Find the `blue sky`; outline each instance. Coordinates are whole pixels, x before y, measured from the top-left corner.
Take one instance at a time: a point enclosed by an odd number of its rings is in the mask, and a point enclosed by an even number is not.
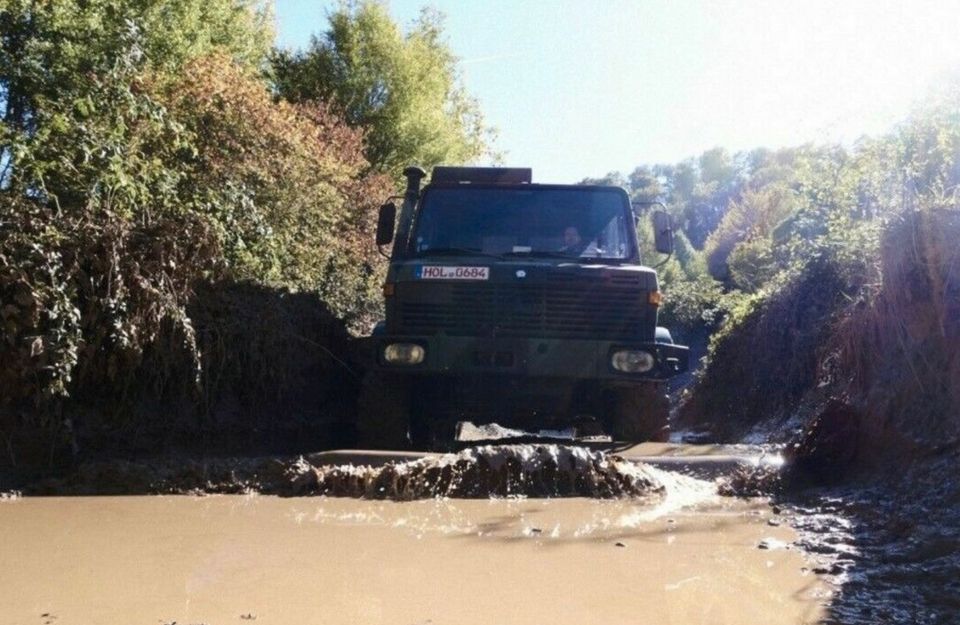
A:
[[[406,26],[426,3],[447,15],[446,30],[451,47],[461,60],[462,78],[469,92],[478,98],[489,123],[499,129],[498,149],[505,153],[505,165],[532,166],[537,182],[571,182],[617,170],[628,172],[641,163],[674,162],[719,144],[733,151],[760,146],[778,147],[806,142],[852,141],[863,134],[878,134],[909,113],[912,103],[948,72],[960,65],[960,1],[921,2],[849,1],[746,2],[639,1],[595,0],[591,2],[531,0],[435,1],[395,0],[388,5],[397,22]],[[295,48],[306,45],[312,32],[322,31],[334,2],[315,0],[276,0],[278,45]]]

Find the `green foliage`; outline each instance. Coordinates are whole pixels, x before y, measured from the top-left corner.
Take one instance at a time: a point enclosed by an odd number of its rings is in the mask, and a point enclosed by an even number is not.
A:
[[[595,178],[585,178],[578,183],[578,184],[626,187],[628,186],[627,180],[618,172],[610,172],[603,177]]]
[[[956,204],[960,190],[960,76],[941,84],[909,118],[882,137],[864,138],[850,147],[805,145],[775,150],[761,148],[732,155],[718,147],[678,163],[638,166],[627,178],[617,172],[584,182],[623,185],[635,201],[663,201],[680,226],[675,256],[666,262],[653,251],[653,233],[646,219],[639,221],[638,230],[643,263],[658,266],[666,298],[661,319],[689,330],[716,328],[721,320],[734,328],[742,317],[736,313],[744,303],[775,297],[784,279],[817,262],[831,262],[850,297],[856,297],[860,286],[876,281],[879,273],[878,249],[885,223],[903,212]]]
[[[701,372],[689,400],[682,406],[678,418],[682,424],[699,426],[708,425],[720,440],[738,440],[757,422],[773,420],[814,385],[817,373],[818,350],[828,335],[839,303],[845,302],[844,287],[836,261],[820,260],[779,274],[759,292],[737,298],[729,303],[727,318],[710,339],[706,369]]]
[[[727,260],[730,282],[738,289],[746,293],[753,293],[759,290],[764,284],[768,283],[777,272],[778,268],[774,260],[770,239],[763,237],[759,237],[740,243],[734,247]]]
[[[368,323],[379,304],[379,257],[371,243],[375,208],[393,189],[384,176],[362,174],[369,167],[363,156],[363,138],[359,130],[348,128],[324,105],[292,105],[284,101],[275,102],[253,74],[220,55],[194,60],[185,66],[179,79],[164,86],[162,96],[172,113],[182,120],[192,149],[184,188],[191,191],[180,203],[197,202],[204,213],[214,218],[233,276],[288,288],[319,292],[334,312],[354,323]]]
[[[926,207],[955,204],[960,193],[960,74],[955,74],[951,80],[942,82],[937,89],[887,141],[895,142],[903,184],[908,203],[913,207]]]
[[[259,73],[268,39],[259,14],[246,2],[185,0],[173,3],[129,2],[124,4],[92,2],[18,3],[8,5],[1,18],[5,42],[0,84],[11,99],[3,128],[5,173],[0,194],[0,311],[4,328],[0,349],[0,382],[7,391],[0,400],[0,431],[12,409],[25,411],[47,420],[60,399],[95,388],[119,403],[137,376],[161,376],[163,368],[139,369],[150,350],[189,364],[187,386],[200,380],[202,357],[188,308],[197,284],[220,280],[252,280],[268,286],[319,293],[337,314],[358,326],[368,324],[379,306],[380,260],[369,243],[375,205],[393,189],[384,176],[368,175],[362,133],[347,126],[325,106],[276,102]]]
[[[739,201],[732,202],[722,220],[714,231],[708,236],[704,249],[710,274],[721,280],[728,279],[730,272],[727,261],[738,245],[742,243],[749,243],[754,250],[746,254],[754,259],[750,260],[742,254],[738,257],[740,272],[749,271],[748,267],[750,263],[762,262],[761,256],[765,253],[769,256],[769,238],[777,224],[793,212],[793,196],[787,189],[779,185],[772,185],[757,191],[746,190]],[[755,277],[741,275],[741,277],[754,284],[753,289],[758,286]]]
[[[697,174],[692,188],[687,188],[684,195],[672,198],[679,219],[687,236],[698,249],[702,249],[709,234],[715,229],[722,219],[730,202],[739,193],[741,184],[740,173],[737,165],[727,151],[721,148],[714,148],[701,154],[693,171]],[[681,168],[681,170],[689,175],[690,163]]]
[[[0,346],[0,387],[4,388],[9,401],[36,401],[66,394],[77,361],[80,341],[79,310],[73,300],[74,291],[66,276],[58,251],[64,237],[60,230],[42,216],[34,204],[14,200],[2,213],[6,219],[0,222],[0,315],[3,325],[3,342]],[[16,221],[9,220],[16,214]]]
[[[273,70],[279,95],[295,102],[322,100],[333,104],[351,126],[363,129],[366,134],[366,157],[374,169],[397,177],[406,165],[415,164],[428,168],[440,164],[460,164],[490,155],[491,130],[485,124],[477,102],[467,94],[459,79],[456,60],[443,38],[443,19],[440,13],[426,8],[407,33],[403,33],[390,17],[385,5],[377,1],[365,0],[355,3],[343,4],[329,16],[330,28],[322,35],[314,38],[308,50],[295,52],[278,51],[273,58]]]
[[[53,100],[72,99],[83,90],[91,72],[100,73],[129,55],[157,70],[175,72],[186,60],[209,53],[216,49],[225,50],[236,60],[251,67],[263,67],[272,43],[271,14],[259,0],[60,0],[45,2],[26,0],[6,0],[0,12],[0,86],[5,104],[4,121],[8,128],[24,129],[37,127],[36,112]],[[89,103],[77,103],[81,111],[92,113]]]
[[[679,264],[683,271],[683,277],[688,280],[694,280],[707,276],[707,268],[705,256],[703,252],[695,248],[682,231],[676,231],[674,238],[675,250],[673,256]]]
[[[135,50],[129,50],[101,73],[91,72],[73,84],[72,99],[33,99],[32,132],[17,133],[11,146],[12,174],[0,198],[0,253],[4,270],[0,282],[0,305],[16,323],[7,326],[1,358],[7,375],[17,379],[3,403],[31,400],[35,404],[68,395],[78,385],[130,378],[145,346],[155,341],[163,328],[182,338],[187,357],[192,357],[192,327],[182,308],[193,281],[217,271],[218,246],[207,221],[178,203],[175,192],[184,175],[164,162],[177,156],[185,144],[181,126],[157,102],[144,94]]]
[[[647,166],[639,166],[630,173],[628,178],[632,201],[644,203],[651,203],[659,200],[663,194],[663,188],[659,177]]]
[[[737,296],[724,293],[719,283],[708,277],[702,276],[694,279],[673,281],[669,284],[663,306],[660,311],[659,322],[673,331],[677,331],[679,336],[691,336],[702,330],[716,330],[728,315],[732,306],[737,302]]]

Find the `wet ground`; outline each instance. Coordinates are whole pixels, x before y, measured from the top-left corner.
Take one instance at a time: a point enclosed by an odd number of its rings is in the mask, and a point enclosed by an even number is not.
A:
[[[952,477],[959,458],[951,453],[855,487],[784,489],[772,447],[647,444],[617,451],[617,457],[590,450],[551,446],[486,447],[448,455],[374,457],[356,452],[317,454],[303,458],[94,464],[65,480],[33,485],[27,496],[0,495],[0,557],[17,565],[0,567],[0,603],[12,623],[145,623],[316,622],[404,623],[479,622],[851,623],[959,623],[960,614],[960,489]],[[194,495],[139,497],[39,497],[43,494],[180,492]]]
[[[779,497],[783,514],[799,532],[797,546],[818,557],[820,570],[837,590],[825,617],[825,622],[852,625],[896,624],[953,625],[960,622],[960,490],[956,470],[960,460],[955,452],[936,458],[927,458],[897,470],[878,474],[870,481],[840,488],[812,488]]]
[[[7,538],[0,549],[6,566],[0,568],[0,597],[5,623],[28,625],[166,623],[215,625],[225,623],[638,623],[814,623],[830,591],[808,568],[802,554],[788,547],[795,534],[786,527],[770,525],[771,512],[764,502],[717,498],[709,484],[688,482],[656,505],[631,500],[551,499],[426,500],[402,502],[319,497],[291,498],[257,495],[25,498],[0,504],[0,535]]]
[[[659,496],[661,488],[646,470],[650,465],[712,480],[741,466],[779,466],[779,455],[764,446],[718,445],[694,445],[647,443],[625,447],[604,443],[592,449],[577,445],[539,444],[491,444],[474,446],[448,454],[426,453],[344,451],[309,454],[297,457],[223,458],[157,458],[132,461],[117,460],[86,462],[65,476],[27,483],[20,488],[27,495],[231,494],[255,492],[285,496],[322,495],[406,500],[428,497],[484,498],[494,496],[564,497],[582,496],[606,498]]]

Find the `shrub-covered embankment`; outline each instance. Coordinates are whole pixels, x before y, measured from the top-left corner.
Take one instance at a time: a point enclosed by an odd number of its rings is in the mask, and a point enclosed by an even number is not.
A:
[[[746,299],[712,340],[708,356],[708,365],[691,390],[677,418],[683,425],[705,430],[714,438],[733,442],[740,439],[756,426],[779,420],[793,412],[810,389],[816,386],[819,347],[828,340],[832,320],[847,301],[841,268],[836,261],[820,259],[780,277],[771,287],[771,295],[760,293]]]
[[[126,349],[87,346],[112,339],[95,335],[102,327],[80,316],[75,359],[65,378],[69,395],[57,395],[37,388],[50,379],[32,365],[56,366],[55,353],[48,356],[42,347],[0,350],[0,384],[6,391],[0,418],[0,468],[27,475],[80,461],[119,455],[131,457],[174,453],[207,454],[284,453],[342,445],[350,441],[358,372],[351,360],[347,328],[314,294],[296,293],[252,283],[224,282],[198,285],[183,305],[188,332],[165,320],[147,344]],[[7,304],[6,322],[28,322],[35,308]]]
[[[260,72],[269,55],[269,21],[250,4],[218,0],[193,3],[182,11],[153,11],[141,3],[11,3],[0,12],[0,85],[4,98],[0,195],[0,465],[25,470],[53,466],[96,451],[158,451],[178,445],[210,451],[256,445],[260,451],[319,428],[318,412],[334,419],[344,408],[333,408],[330,389],[345,387],[351,378],[337,355],[348,325],[362,327],[378,307],[380,258],[370,243],[374,208],[394,190],[389,178],[373,170],[364,155],[364,133],[321,102],[294,104],[274,98]]]
[[[957,447],[960,442],[960,246],[960,211],[954,209],[917,212],[890,226],[881,239],[879,284],[872,299],[844,310],[824,351],[819,383],[830,389],[841,405],[850,439],[843,441],[852,461],[869,468],[897,460],[907,460]],[[812,425],[800,451],[815,453],[818,440],[832,431],[829,410]]]
[[[804,434],[796,445],[796,455],[814,471],[834,471],[838,460],[849,467],[869,469],[897,459],[910,460],[956,446],[960,439],[960,252],[960,211],[949,209],[919,211],[895,218],[884,227],[875,250],[865,249],[857,264],[870,268],[869,273],[853,272],[839,260],[818,260],[785,278],[782,286],[756,298],[735,315],[713,341],[709,362],[678,418],[687,425],[709,429],[719,439],[736,440],[754,429],[784,440],[802,427]]]
[[[750,486],[778,494],[778,505],[798,511],[795,522],[807,547],[834,560],[823,572],[836,576],[837,590],[829,605],[829,621],[848,624],[956,622],[960,609],[956,573],[960,560],[960,392],[960,210],[919,211],[889,220],[875,246],[859,250],[873,272],[857,284],[841,279],[843,297],[837,297],[835,277],[851,273],[831,272],[825,278],[820,265],[810,264],[784,288],[770,293],[741,317],[735,316],[714,342],[709,364],[681,415],[688,423],[714,427],[715,436],[735,439],[748,432],[789,440],[785,477],[750,475]],[[759,380],[753,384],[733,384],[736,371],[742,380]]]

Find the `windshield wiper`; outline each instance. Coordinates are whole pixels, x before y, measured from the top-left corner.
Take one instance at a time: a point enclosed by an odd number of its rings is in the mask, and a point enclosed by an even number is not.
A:
[[[438,256],[480,256],[501,259],[501,255],[487,253],[475,248],[445,247],[441,248],[432,248],[418,252],[417,257],[425,257],[433,255]]]

